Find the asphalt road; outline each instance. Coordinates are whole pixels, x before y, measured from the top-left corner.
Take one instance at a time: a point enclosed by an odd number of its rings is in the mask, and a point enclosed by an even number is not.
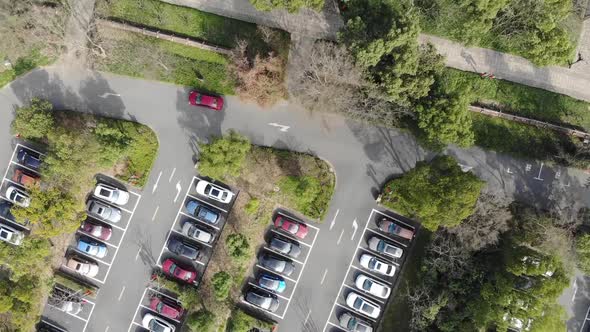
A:
[[[137,121],[150,126],[158,134],[160,149],[153,170],[121,243],[107,279],[102,286],[86,328],[91,332],[126,331],[142,298],[150,274],[181,204],[180,200],[174,201],[180,185],[183,195],[195,174],[194,165],[197,156],[196,143],[234,129],[249,137],[254,144],[270,146],[316,154],[330,163],[337,174],[336,190],[325,222],[321,225],[317,239],[298,281],[290,304],[281,322],[281,331],[323,331],[357,246],[360,234],[376,204],[374,200],[381,185],[389,178],[411,169],[416,162],[434,156],[422,149],[411,135],[398,130],[370,126],[330,114],[312,114],[288,104],[277,105],[271,110],[264,110],[233,97],[227,97],[224,112],[214,112],[188,106],[186,88],[168,84],[99,73],[71,73],[56,69],[35,70],[0,91],[0,166],[9,162],[15,142],[9,130],[13,109],[35,97],[48,99],[58,107]],[[544,207],[554,207],[571,217],[580,207],[588,207],[590,197],[585,186],[588,175],[578,170],[550,167],[541,163],[523,161],[476,148],[460,149],[451,147],[446,152],[487,181],[489,190]],[[282,130],[277,125],[289,126]]]

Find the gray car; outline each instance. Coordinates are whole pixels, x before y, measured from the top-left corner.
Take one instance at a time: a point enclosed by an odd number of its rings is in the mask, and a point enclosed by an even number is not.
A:
[[[296,258],[300,255],[301,251],[299,244],[277,235],[273,235],[273,236],[270,240],[269,244],[269,248],[274,250],[278,252],[291,257]]]
[[[121,219],[121,210],[112,206],[110,206],[98,200],[90,199],[87,203],[87,213],[91,216],[100,220],[108,221],[114,223],[118,223]]]
[[[265,254],[259,257],[259,262],[261,266],[274,272],[280,273],[289,277],[293,272],[295,268],[294,264],[282,258],[267,254]]]
[[[250,288],[246,293],[244,298],[246,302],[271,312],[275,312],[279,306],[279,302],[276,295],[267,292],[260,289],[254,288]]]
[[[371,332],[374,330],[369,323],[356,317],[346,312],[339,316],[339,325],[347,331],[354,332]]]
[[[383,255],[398,259],[402,257],[403,251],[402,249],[396,246],[389,242],[379,238],[373,235],[368,241],[368,245],[370,249]]]

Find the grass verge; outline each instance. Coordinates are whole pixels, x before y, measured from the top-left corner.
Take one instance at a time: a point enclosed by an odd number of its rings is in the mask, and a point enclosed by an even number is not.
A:
[[[104,58],[95,56],[93,62],[95,69],[129,76],[163,81],[224,94],[234,94],[235,82],[231,79],[227,69],[228,61],[226,56],[213,52],[183,45],[126,31],[116,30],[108,27],[100,26],[98,30],[100,40],[109,56]]]

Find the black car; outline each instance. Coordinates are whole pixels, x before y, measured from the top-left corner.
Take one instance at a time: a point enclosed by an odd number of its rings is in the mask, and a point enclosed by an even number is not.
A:
[[[30,168],[35,169],[39,169],[41,164],[40,157],[36,154],[34,154],[27,150],[23,148],[22,148],[18,151],[17,156],[17,160],[23,165]]]
[[[279,306],[279,302],[276,295],[267,292],[260,289],[254,288],[250,288],[246,293],[244,299],[249,303],[256,306],[268,311],[273,312],[277,310]]]
[[[273,255],[265,254],[259,257],[259,261],[261,266],[274,272],[280,273],[287,276],[291,275],[294,271],[295,267],[293,263],[282,258],[277,257]]]
[[[274,250],[280,253],[287,255],[291,257],[296,258],[300,255],[301,249],[298,243],[289,240],[283,237],[276,235],[274,235],[270,240],[269,244],[269,248]]]
[[[201,250],[198,246],[180,240],[173,237],[169,239],[167,246],[168,250],[178,255],[192,260],[196,260],[200,258],[201,254]]]

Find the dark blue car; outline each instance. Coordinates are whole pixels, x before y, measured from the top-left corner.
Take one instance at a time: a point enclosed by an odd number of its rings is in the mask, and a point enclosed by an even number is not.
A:
[[[193,216],[197,219],[204,222],[211,224],[217,224],[220,218],[220,213],[193,200],[191,200],[186,203],[186,208],[188,213]]]
[[[40,157],[36,154],[34,154],[27,150],[23,148],[22,148],[18,151],[17,156],[17,160],[23,165],[30,168],[35,169],[39,169],[41,164]]]

